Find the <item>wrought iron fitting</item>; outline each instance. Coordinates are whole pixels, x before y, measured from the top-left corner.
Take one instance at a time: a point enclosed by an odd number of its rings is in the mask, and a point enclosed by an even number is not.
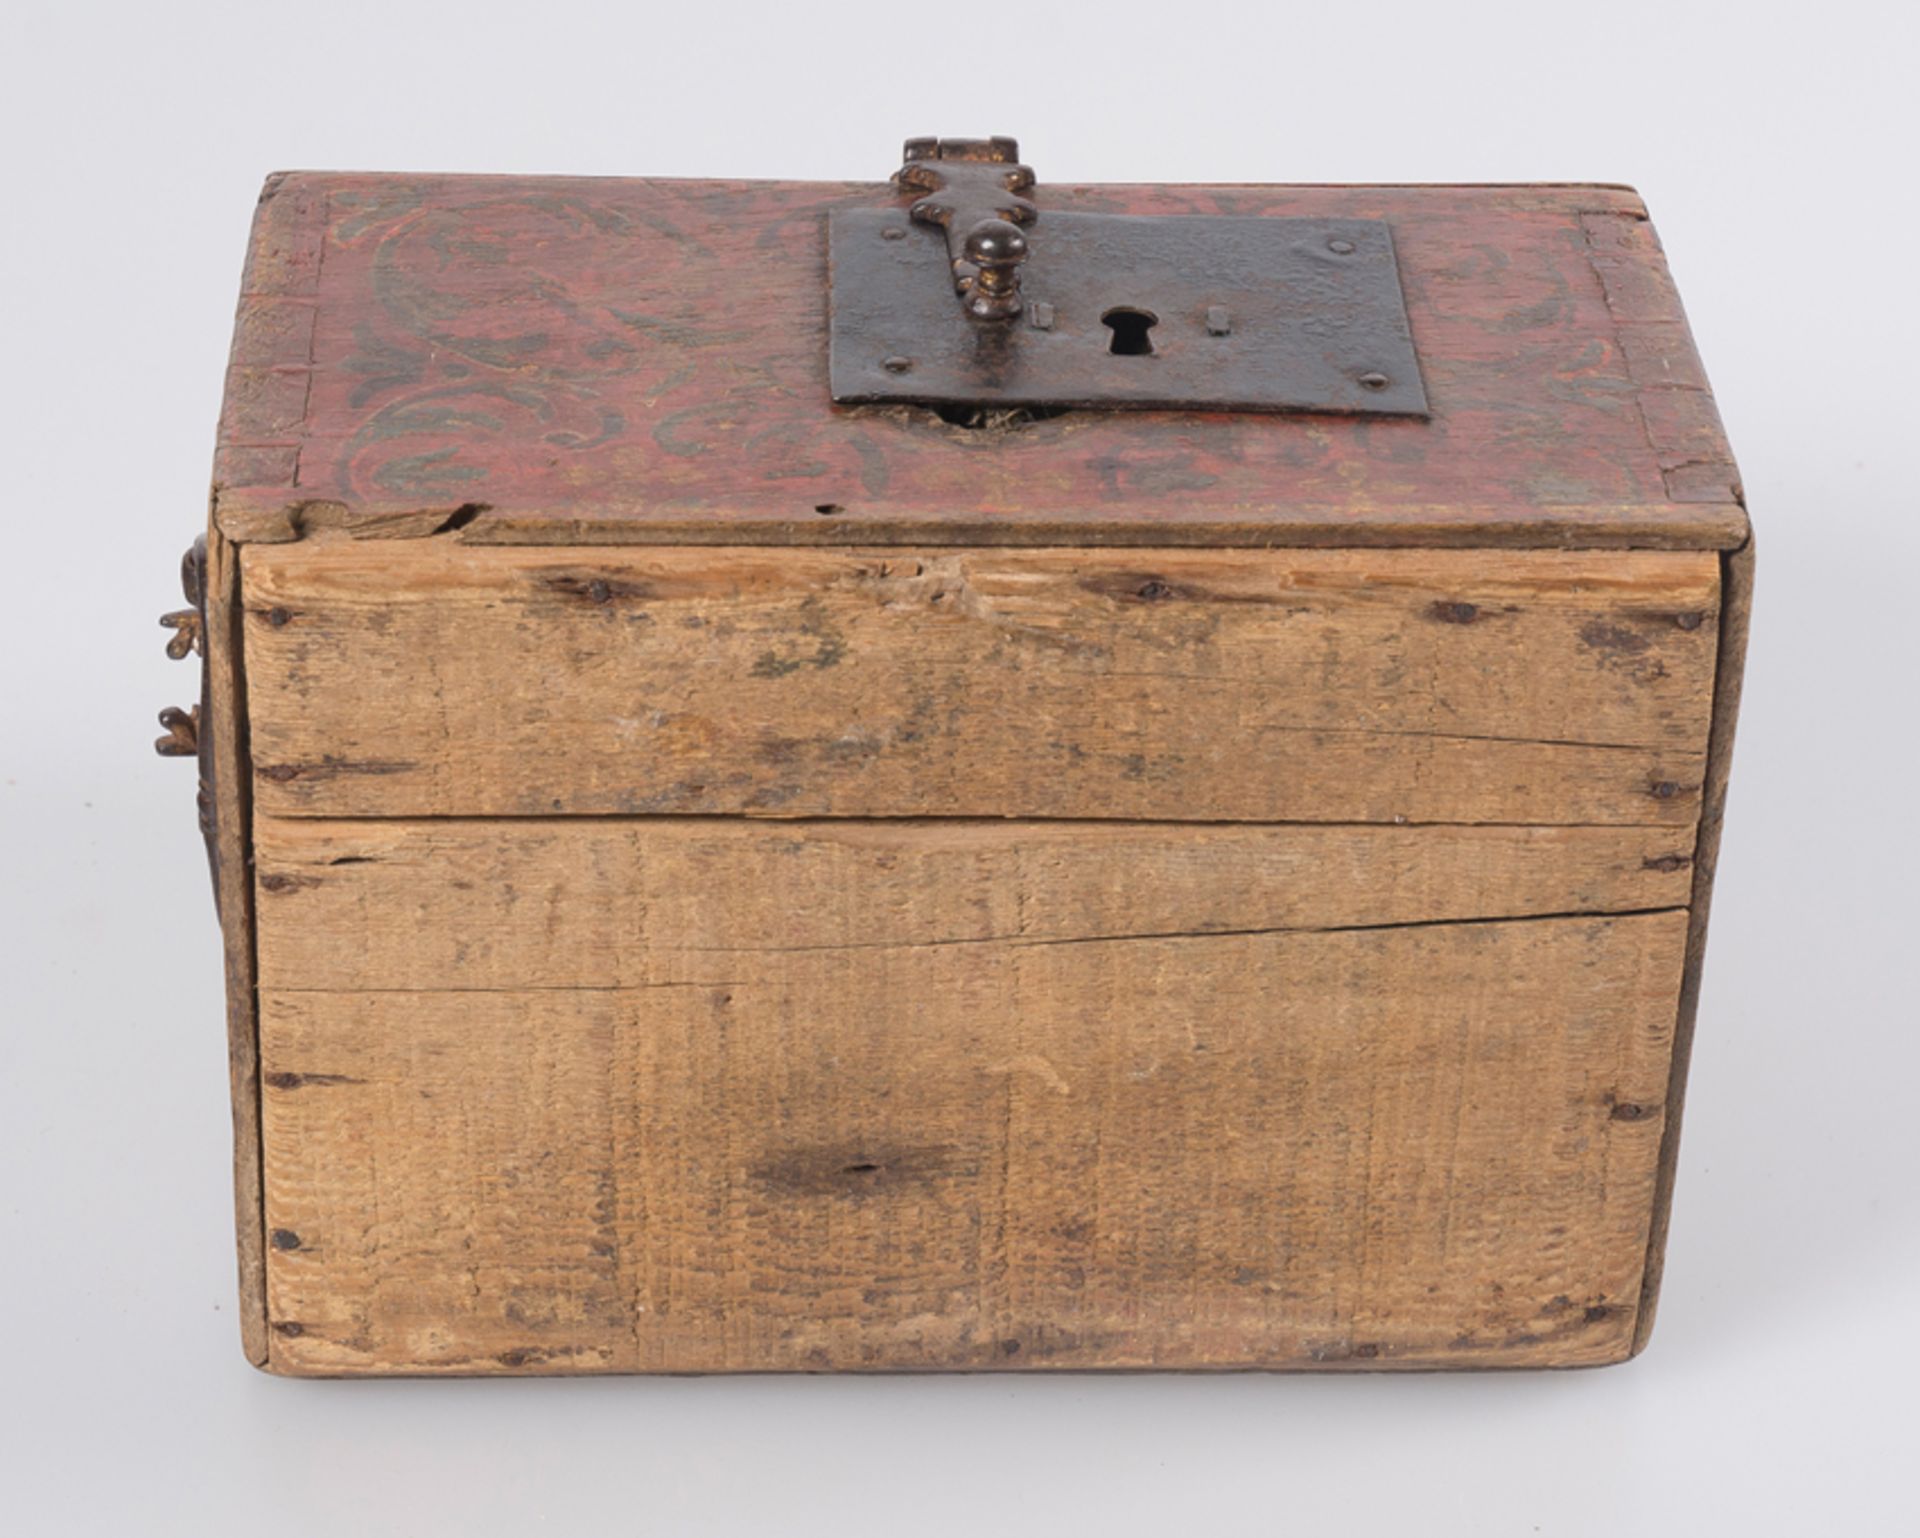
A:
[[[168,656],[179,661],[194,653],[200,657],[200,703],[186,708],[170,706],[160,711],[158,719],[165,732],[154,742],[155,750],[161,757],[198,759],[199,769],[196,800],[198,819],[213,880],[216,909],[219,903],[217,843],[215,828],[215,779],[210,682],[206,653],[206,540],[197,539],[181,559],[180,578],[182,592],[191,607],[162,615],[160,623],[173,631],[166,648]]]
[[[1041,219],[1033,175],[1013,138],[909,140],[892,186],[915,199],[908,208],[836,208],[829,217],[831,393],[838,404],[914,403],[943,407],[1318,412],[1370,417],[1425,418],[1428,406],[1401,288],[1391,226],[1381,219],[1255,215],[1123,216],[1050,205]]]
[[[167,733],[155,740],[155,752],[164,757],[197,757],[200,750],[199,730],[200,722],[200,707],[196,705],[185,709],[169,706],[159,711],[158,720]]]
[[[1034,188],[1033,170],[1019,162],[1018,144],[1013,138],[946,139],[910,138],[904,146],[903,164],[892,180],[899,191],[920,194],[908,210],[912,220],[944,230],[954,285],[966,313],[980,320],[1009,320],[1022,311],[1019,268],[1028,256],[1028,243],[1018,227],[1035,221],[1039,211],[1025,194]]]
[[[166,655],[173,660],[182,660],[190,654],[204,655],[204,641],[201,625],[201,617],[197,609],[185,609],[164,613],[158,623],[176,632],[166,642]]]

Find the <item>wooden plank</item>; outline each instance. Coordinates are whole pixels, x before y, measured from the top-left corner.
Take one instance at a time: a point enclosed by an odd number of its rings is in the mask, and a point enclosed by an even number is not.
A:
[[[785,948],[785,914],[762,905],[734,931],[759,943],[736,953],[661,952],[648,985],[628,988],[263,993],[262,1034],[273,1367],[303,1373],[891,1368],[1572,1365],[1619,1360],[1631,1345],[1652,1203],[1687,917],[1684,912],[1258,935]]]
[[[1689,900],[1691,836],[1685,831],[1650,828],[1393,827],[969,822],[757,822],[716,819],[334,820],[262,818],[255,825],[261,986],[274,990],[632,988],[661,980],[664,952],[724,959],[767,944],[814,951],[1005,941],[1041,945],[1074,940],[1339,928],[1680,907]]]
[[[213,748],[213,837],[215,896],[222,927],[226,1022],[233,1129],[233,1172],[238,1271],[238,1314],[244,1352],[250,1361],[263,1366],[267,1356],[264,1237],[262,1212],[251,817],[251,766],[247,755],[238,549],[215,527],[209,529],[204,587],[208,707],[202,729],[211,733]]]
[[[1672,502],[1703,502],[1729,506],[1741,503],[1739,475],[1657,236],[1645,215],[1618,209],[1584,214],[1581,221],[1590,257],[1616,328],[1617,342],[1637,391],[1637,403]]]
[[[1723,557],[1725,605],[1722,612],[1709,761],[1690,897],[1691,917],[1675,1035],[1674,1056],[1640,1309],[1633,1344],[1636,1355],[1650,1340],[1664,1270],[1665,1250],[1677,1171],[1683,1103],[1699,1005],[1713,884],[1723,829],[1753,596],[1755,549],[1752,543]]]
[[[1707,553],[987,551],[897,555],[808,551],[498,549],[426,539],[382,546],[336,539],[247,549],[245,561],[250,704],[258,799],[263,812],[344,816],[738,813],[783,816],[955,815],[1343,822],[1693,823],[1704,771],[1718,604],[1718,561]]]
[[[251,343],[282,326],[302,336],[262,365],[237,348],[218,465],[217,516],[232,536],[251,542],[327,527],[386,537],[429,533],[456,514],[473,520],[465,538],[532,542],[1130,544],[1480,544],[1735,548],[1747,532],[1723,438],[1709,408],[1670,423],[1642,395],[1698,362],[1642,204],[1630,190],[1602,187],[1042,186],[1035,264],[1043,264],[1047,212],[1388,220],[1433,421],[1372,421],[1334,416],[1077,411],[1047,420],[970,430],[921,407],[830,408],[825,379],[827,290],[819,260],[768,260],[769,251],[819,251],[829,209],[896,204],[883,184],[293,174],[270,182],[261,204],[240,325]],[[1667,369],[1648,377],[1631,354],[1656,321]]]

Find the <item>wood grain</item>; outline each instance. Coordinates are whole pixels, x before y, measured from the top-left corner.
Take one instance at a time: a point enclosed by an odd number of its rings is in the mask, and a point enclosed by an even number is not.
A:
[[[1042,157],[1035,264],[1045,263],[1046,212],[1373,218],[1390,223],[1433,421],[1085,410],[1011,430],[968,431],[918,407],[833,409],[827,402],[823,245],[828,210],[895,203],[883,184],[297,174],[273,178],[262,199],[247,271],[217,463],[216,517],[237,540],[290,539],[318,527],[382,536],[427,534],[458,515],[472,540],[917,544],[1484,544],[1734,548],[1747,533],[1730,456],[1704,393],[1666,388],[1700,369],[1644,206],[1630,190],[1608,187],[1367,187],[1073,186],[1048,182]]]
[[[1717,625],[1718,562],[1707,553],[1015,551],[884,553],[469,548],[443,539],[386,545],[319,539],[246,550],[248,686],[258,802],[264,812],[337,816],[652,813],[871,816],[954,815],[1301,821],[1692,824],[1702,786]]]
[[[332,820],[264,818],[255,823],[261,986],[278,990],[636,988],[676,975],[663,956],[724,959],[776,947],[797,951],[878,950],[901,945],[1030,944],[1624,912],[1685,906],[1691,885],[1690,835],[1660,828],[1386,827],[977,822],[758,822],[722,819]]]
[[[1724,604],[1722,610],[1708,768],[1701,820],[1697,831],[1690,897],[1691,917],[1680,993],[1664,1133],[1640,1309],[1633,1345],[1636,1354],[1649,1343],[1665,1268],[1665,1252],[1678,1164],[1682,1113],[1702,987],[1712,893],[1725,819],[1733,749],[1752,608],[1756,553],[1753,542],[1722,557]]]
[[[238,1273],[238,1314],[244,1353],[257,1366],[266,1362],[265,1246],[262,1211],[250,767],[246,746],[239,551],[217,528],[209,529],[204,587],[208,700],[202,730],[211,733],[215,786],[213,836],[215,898],[222,925],[224,990],[233,1136],[233,1175]]]
[[[922,408],[829,405],[819,251],[828,209],[890,202],[881,185],[286,174],[270,180],[254,225],[217,448],[207,614],[245,1346],[251,1360],[291,1373],[944,1368],[1549,1366],[1618,1361],[1644,1344],[1654,1316],[1744,643],[1752,560],[1737,474],[1656,235],[1637,196],[1620,187],[1041,187],[1045,211],[1382,218],[1391,224],[1432,420],[1098,411],[967,428]]]
[[[1615,1361],[1630,1349],[1647,1239],[1687,915],[1677,912],[1307,933],[786,949],[781,912],[742,890],[735,953],[659,952],[644,987],[481,991],[265,991],[261,1005],[273,1367],[286,1372],[463,1372],[874,1368],[1567,1365]]]

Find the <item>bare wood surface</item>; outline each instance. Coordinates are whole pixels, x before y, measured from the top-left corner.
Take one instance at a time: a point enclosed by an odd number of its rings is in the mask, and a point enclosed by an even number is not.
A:
[[[1633,1346],[1634,1353],[1644,1349],[1650,1338],[1664,1274],[1665,1251],[1677,1175],[1683,1105],[1703,979],[1711,898],[1724,822],[1753,597],[1755,550],[1752,543],[1723,557],[1724,608],[1722,612],[1708,771],[1690,893],[1691,918],[1682,983],[1647,1265]]]
[[[234,1092],[243,1333],[250,1358],[293,1373],[874,1367],[1573,1365],[1618,1360],[1645,1342],[1658,1286],[1751,580],[1737,474],[1646,210],[1624,188],[1044,188],[1045,206],[1103,212],[1380,217],[1392,223],[1432,421],[1095,412],[969,428],[918,408],[828,409],[818,272],[768,256],[816,233],[827,209],[887,201],[876,186],[293,175],[269,183],[250,249],[217,457],[208,618]]]
[[[318,539],[246,550],[248,679],[258,802],[265,812],[340,816],[655,813],[870,816],[942,815],[1352,821],[1692,824],[1703,780],[1718,606],[1718,561],[1710,553],[1015,551],[888,553],[473,548],[438,539],[383,545]]]
[[[1736,548],[1747,533],[1731,460],[1705,392],[1675,387],[1700,368],[1644,205],[1630,190],[1611,187],[1074,186],[1046,181],[1043,158],[1036,263],[1044,263],[1047,212],[1383,219],[1390,224],[1433,421],[1370,421],[1334,416],[1081,411],[1015,428],[965,429],[919,407],[831,408],[827,402],[823,225],[830,209],[894,204],[884,185],[297,173],[272,178],[263,195],[246,274],[216,468],[216,517],[236,539],[287,539],[323,527],[379,538],[426,535],[454,520],[463,539],[532,542],[1130,544],[1416,544]]]
[[[1690,833],[1658,828],[1392,827],[976,822],[761,822],[721,819],[336,820],[263,818],[256,823],[261,986],[289,990],[428,990],[640,987],[662,979],[662,955],[683,952],[722,959],[773,944],[800,952],[1005,942],[1026,944],[1621,912],[1685,906],[1691,884]]]
[[[204,591],[210,720],[202,728],[212,733],[214,777],[220,793],[214,799],[214,842],[218,908],[221,915],[234,1152],[233,1158],[240,1328],[244,1353],[258,1365],[267,1357],[255,981],[254,900],[251,839],[251,768],[245,745],[245,704],[241,662],[240,569],[238,549],[215,528],[209,528]]]
[[[461,991],[266,991],[262,1015],[272,1366],[297,1373],[1016,1367],[1569,1365],[1617,1360],[1630,1348],[1646,1249],[1686,922],[1685,912],[1281,934],[788,948],[785,912],[742,886],[735,952],[659,951],[644,987]]]

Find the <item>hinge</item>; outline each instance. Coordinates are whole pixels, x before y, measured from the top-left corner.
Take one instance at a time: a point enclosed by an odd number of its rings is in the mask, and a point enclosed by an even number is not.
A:
[[[219,902],[218,847],[215,823],[216,798],[206,626],[207,548],[204,536],[196,540],[182,558],[180,574],[181,587],[190,607],[161,615],[160,624],[173,632],[166,645],[166,656],[179,661],[196,654],[199,659],[200,702],[186,708],[168,706],[157,717],[166,733],[155,741],[155,751],[164,757],[195,757],[199,770],[196,801],[200,828],[213,881],[216,910]]]

